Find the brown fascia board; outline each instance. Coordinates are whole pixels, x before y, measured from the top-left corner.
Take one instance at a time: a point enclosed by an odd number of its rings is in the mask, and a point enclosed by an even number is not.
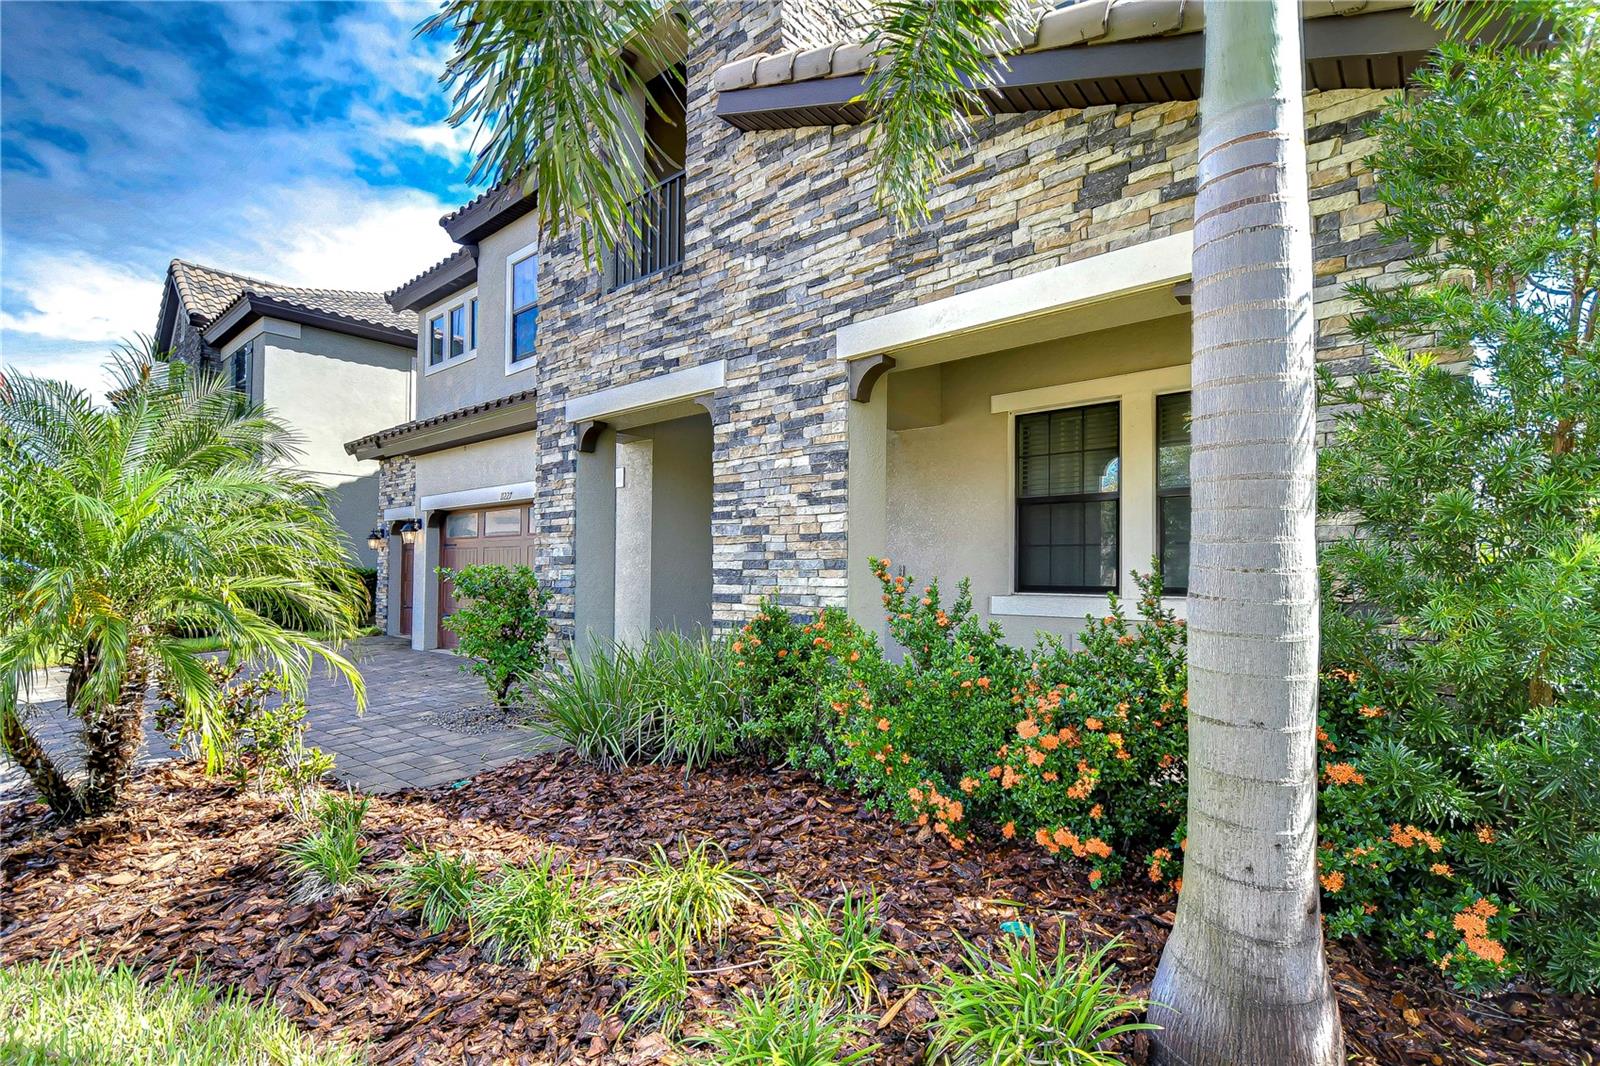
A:
[[[417,343],[417,333],[361,320],[310,309],[268,297],[247,292],[213,321],[203,334],[205,342],[214,347],[220,347],[244,330],[250,323],[261,317],[269,317],[325,329],[352,336],[391,344],[414,351]]]
[[[452,240],[460,244],[474,244],[480,242],[482,238],[499,230],[534,210],[537,204],[536,190],[523,191],[520,186],[507,185],[487,193],[442,219],[440,223]]]
[[[1049,110],[1119,102],[1153,103],[1198,99],[1205,53],[1202,32],[1169,37],[1147,38],[1100,45],[1083,45],[1012,55],[994,71],[993,87],[983,93],[989,109],[998,112]],[[1402,9],[1372,14],[1311,20],[1304,23],[1304,59],[1308,68],[1307,89],[1343,87],[1396,88],[1387,82],[1401,80],[1441,38],[1440,31]],[[864,122],[867,111],[860,99],[866,88],[867,75],[850,75],[719,92],[715,113],[745,131]],[[1350,85],[1321,85],[1325,79],[1337,79]]]
[[[450,296],[472,285],[477,279],[477,245],[469,244],[462,249],[466,254],[458,259],[454,256],[442,262],[432,269],[387,294],[386,300],[396,312],[414,311]]]
[[[531,402],[536,396],[536,390],[531,389],[392,427],[344,444],[347,453],[358,459],[379,459],[397,455],[419,455],[456,447],[523,431],[537,424],[537,411]]]

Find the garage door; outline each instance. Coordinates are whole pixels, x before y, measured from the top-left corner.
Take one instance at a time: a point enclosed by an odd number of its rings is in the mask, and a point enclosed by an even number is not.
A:
[[[533,513],[531,507],[517,506],[451,512],[445,516],[442,529],[441,566],[458,571],[470,565],[534,565]],[[443,619],[457,608],[450,582],[441,580],[438,601],[440,605],[439,643],[444,648],[455,648],[459,639],[443,625]]]

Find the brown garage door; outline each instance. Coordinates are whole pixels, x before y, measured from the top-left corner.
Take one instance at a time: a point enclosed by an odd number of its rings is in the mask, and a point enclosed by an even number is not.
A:
[[[525,505],[451,512],[445,516],[442,529],[441,566],[457,571],[470,565],[534,565],[534,539],[532,535],[532,510]],[[443,625],[443,620],[457,607],[450,583],[441,580],[439,592],[440,615],[439,640],[441,647],[455,648],[459,639]]]

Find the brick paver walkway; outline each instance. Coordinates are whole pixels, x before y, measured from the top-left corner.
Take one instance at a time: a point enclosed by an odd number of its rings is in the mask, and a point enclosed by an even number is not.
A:
[[[375,636],[354,642],[349,649],[366,682],[367,705],[364,715],[356,715],[353,697],[344,681],[319,670],[309,685],[307,742],[335,755],[337,780],[371,792],[390,792],[411,787],[429,787],[451,782],[555,746],[552,741],[528,729],[497,722],[492,715],[470,712],[488,703],[482,680],[460,670],[461,659],[444,651],[414,652],[404,640]],[[75,766],[76,724],[64,711],[61,672],[54,672],[31,696],[39,710],[34,720],[46,749],[64,756],[68,765]],[[0,801],[32,795],[31,788],[18,767],[0,755]],[[143,758],[148,763],[175,755],[165,736],[150,734]]]

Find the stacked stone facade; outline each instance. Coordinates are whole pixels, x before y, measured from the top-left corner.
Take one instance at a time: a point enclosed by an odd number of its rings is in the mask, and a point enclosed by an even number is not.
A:
[[[378,496],[379,520],[388,509],[414,506],[416,502],[416,462],[407,455],[380,460]],[[377,569],[374,624],[381,629],[387,629],[388,622],[389,546],[387,541],[377,549]]]
[[[540,575],[554,591],[558,619],[572,620],[575,552],[575,440],[563,408],[573,397],[713,360],[727,360],[727,386],[714,401],[713,616],[723,626],[747,616],[765,594],[800,608],[843,602],[846,594],[847,388],[845,367],[835,359],[835,332],[849,323],[1191,229],[1196,181],[1198,118],[1194,102],[1001,116],[980,121],[972,144],[952,157],[926,223],[903,233],[873,204],[874,175],[864,129],[843,126],[745,134],[715,117],[711,73],[725,62],[785,45],[784,4],[748,3],[699,9],[703,33],[689,58],[685,257],[681,269],[607,293],[570,236],[545,244],[540,279],[537,506]],[[1347,328],[1352,308],[1344,287],[1355,279],[1399,278],[1409,250],[1384,244],[1375,230],[1383,213],[1363,158],[1372,146],[1361,131],[1385,93],[1351,90],[1306,96],[1320,359],[1345,374],[1362,356]]]

